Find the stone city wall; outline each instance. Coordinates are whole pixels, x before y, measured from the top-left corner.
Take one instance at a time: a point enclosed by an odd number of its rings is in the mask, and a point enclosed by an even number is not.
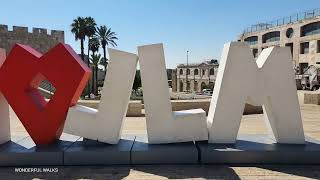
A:
[[[4,48],[8,54],[15,43],[19,43],[31,46],[32,47],[38,51],[42,53],[45,53],[54,46],[60,42],[64,43],[64,31],[53,30],[49,31],[47,29],[41,28],[32,28],[32,32],[28,32],[28,27],[13,26],[13,27],[12,31],[9,31],[7,25],[0,25],[0,48]]]

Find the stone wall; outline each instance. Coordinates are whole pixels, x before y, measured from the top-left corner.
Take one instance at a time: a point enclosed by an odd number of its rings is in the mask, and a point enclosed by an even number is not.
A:
[[[172,108],[173,111],[177,111],[202,108],[208,115],[208,113],[211,99],[198,99],[196,100],[171,100]],[[143,109],[144,109],[144,105],[139,101],[130,101],[129,104],[127,112],[127,117],[138,117],[143,116],[145,115]],[[253,106],[249,104],[246,104],[243,115],[252,114],[259,114],[263,113],[262,107],[258,106]],[[96,100],[80,100],[79,99],[78,104],[96,109],[98,109],[100,101]]]
[[[195,109],[199,108],[203,109],[206,113],[208,115],[211,99],[199,99],[195,100],[171,100],[172,108],[173,111],[179,111],[184,110]],[[259,114],[263,113],[262,107],[260,106],[255,106],[248,104],[246,104],[245,107],[243,114],[245,115],[250,114]]]
[[[318,91],[310,91],[312,92],[308,92],[304,93],[304,104],[311,104],[320,105],[320,92]]]
[[[141,113],[142,108],[142,104],[141,101],[130,101],[128,107],[127,111],[127,115],[125,116],[132,117],[137,117],[142,116],[142,111]],[[98,100],[79,100],[77,104],[89,107],[96,109],[98,109],[100,101]]]
[[[172,71],[172,90],[173,92],[177,92],[177,76],[176,69]]]
[[[28,32],[28,27],[24,27],[14,26],[12,31],[9,31],[7,25],[0,25],[0,48],[4,48],[5,49],[7,54],[8,54],[15,43],[19,43],[31,46],[33,48],[42,53],[45,53],[54,46],[58,43],[60,42],[64,43],[64,31],[59,31],[55,30],[49,31],[51,33],[49,34],[47,29],[41,28],[32,28],[32,32]]]

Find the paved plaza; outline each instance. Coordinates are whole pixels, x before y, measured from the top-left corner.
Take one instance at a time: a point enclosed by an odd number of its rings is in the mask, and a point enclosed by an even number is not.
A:
[[[137,166],[72,166],[58,167],[60,172],[54,173],[15,173],[15,167],[8,167],[0,168],[0,179],[63,179],[124,179],[176,179],[271,179],[306,179],[310,178],[315,179],[320,179],[320,166],[275,166],[271,165],[245,166],[240,167],[232,166],[202,165],[139,165]],[[309,105],[301,104],[301,108],[302,112],[304,129],[307,136],[314,138],[320,139],[320,106],[316,105]],[[266,134],[267,130],[264,124],[263,115],[245,115],[242,119],[240,134]],[[146,125],[144,117],[127,117],[123,129],[123,134],[131,135],[136,134],[146,134]],[[10,112],[11,118],[11,131],[14,136],[23,136],[28,135],[11,108]],[[299,92],[299,101],[303,102],[302,92]]]

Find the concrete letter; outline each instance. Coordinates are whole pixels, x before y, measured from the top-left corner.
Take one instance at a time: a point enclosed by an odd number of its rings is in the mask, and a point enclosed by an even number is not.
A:
[[[10,140],[10,120],[9,111],[9,107],[8,103],[2,93],[0,91],[0,144],[2,144]],[[6,54],[4,49],[0,49],[0,67],[1,67],[6,58]],[[10,83],[9,81],[8,83]]]
[[[148,142],[153,144],[164,143],[171,143],[191,141],[204,140],[208,140],[208,134],[206,124],[206,114],[202,109],[198,109],[172,112],[172,106],[171,106],[165,62],[163,46],[162,44],[155,44],[138,47],[138,51],[141,74],[144,101],[148,136]]]
[[[69,110],[64,130],[64,132],[107,143],[113,144],[117,144],[120,139],[122,124],[124,118],[126,114],[136,70],[137,60],[137,55],[112,49],[108,49],[110,57],[110,63],[109,63],[103,90],[101,94],[101,99],[98,110],[80,105],[76,105]]]
[[[296,89],[292,64],[292,58],[288,48],[276,47],[271,47],[263,50],[256,62],[250,50],[246,44],[238,42],[233,42],[225,45],[223,50],[212,99],[208,117],[207,119],[209,131],[209,143],[235,143],[239,128],[244,106],[246,101],[255,105],[263,105],[266,123],[272,136],[278,143],[303,144],[305,140],[301,117],[299,104]]]

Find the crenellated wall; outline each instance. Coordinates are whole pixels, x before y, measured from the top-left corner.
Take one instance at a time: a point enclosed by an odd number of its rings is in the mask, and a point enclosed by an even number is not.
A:
[[[0,48],[4,48],[8,54],[15,43],[19,43],[31,46],[32,47],[38,51],[42,53],[46,52],[58,43],[61,42],[65,43],[64,42],[64,31],[53,30],[49,31],[47,29],[41,28],[32,28],[32,32],[28,32],[28,27],[13,26],[12,31],[9,31],[7,25],[0,25]]]

